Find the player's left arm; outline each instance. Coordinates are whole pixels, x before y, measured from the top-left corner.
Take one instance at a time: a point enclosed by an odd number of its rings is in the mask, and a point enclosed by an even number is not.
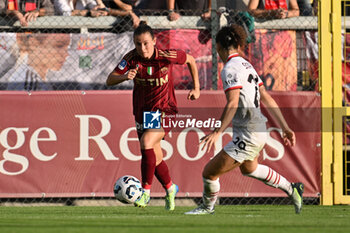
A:
[[[265,105],[270,114],[277,120],[283,132],[283,139],[285,144],[288,145],[294,146],[296,142],[295,134],[294,133],[289,127],[279,107],[275,101],[267,91],[263,85],[261,85],[259,89],[260,93],[260,98],[261,102]]]
[[[199,80],[198,71],[194,57],[188,54],[186,54],[186,62],[185,62],[187,65],[191,74],[193,81],[193,88],[189,93],[187,98],[190,100],[195,100],[199,98],[200,94],[200,87]]]

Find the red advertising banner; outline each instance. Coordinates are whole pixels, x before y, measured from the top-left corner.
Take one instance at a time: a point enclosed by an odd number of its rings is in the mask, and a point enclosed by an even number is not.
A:
[[[200,87],[207,90],[212,88],[212,53],[211,36],[210,31],[206,30],[180,29],[175,29],[173,30],[162,30],[155,33],[157,40],[157,46],[162,49],[175,49],[173,48],[181,49],[192,55],[196,59],[196,63],[200,79]],[[173,66],[170,68],[172,74],[174,78],[174,85],[179,89],[185,89],[187,87],[192,85],[192,80],[190,72],[187,66]]]
[[[286,31],[260,29],[255,31],[256,41],[253,43],[249,44],[248,60],[252,64],[263,81],[267,90],[282,91],[293,90],[294,92],[297,88],[297,53],[296,32],[292,30],[284,30]]]
[[[131,91],[96,91],[32,92],[2,91],[0,95],[0,197],[88,197],[95,196],[102,197],[113,196],[113,183],[121,176],[129,174],[140,178],[140,150],[132,114]],[[296,132],[297,145],[292,148],[284,146],[278,134],[280,130],[273,119],[265,113],[269,119],[268,128],[270,135],[265,148],[261,153],[260,162],[273,168],[292,182],[299,181],[305,183],[305,197],[316,197],[320,191],[320,144],[321,140],[320,125],[320,98],[314,92],[274,92],[271,93],[281,107],[290,125]],[[180,188],[179,196],[201,196],[202,188],[201,172],[204,166],[231,138],[231,129],[229,128],[218,141],[216,151],[202,152],[198,146],[199,139],[209,130],[193,127],[174,128],[161,144],[173,180]],[[203,91],[200,99],[196,101],[187,101],[187,91],[176,91],[179,108],[179,118],[206,119],[213,121],[219,118],[226,101],[223,91]],[[245,197],[273,197],[286,196],[282,191],[266,186],[262,182],[243,176],[238,169],[221,177],[221,189],[220,196]],[[151,196],[164,196],[164,191],[155,177]]]

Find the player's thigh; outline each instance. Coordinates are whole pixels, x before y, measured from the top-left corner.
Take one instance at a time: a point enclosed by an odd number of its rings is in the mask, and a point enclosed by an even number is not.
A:
[[[208,179],[215,180],[221,176],[221,175],[230,171],[239,166],[240,164],[239,162],[235,160],[231,157],[223,150],[221,150],[216,156],[207,163],[204,169],[202,174],[204,178]]]
[[[154,148],[154,146],[162,140],[165,135],[165,133],[163,129],[159,129],[157,130],[148,130],[144,131],[140,139],[141,148],[144,149],[149,149]]]

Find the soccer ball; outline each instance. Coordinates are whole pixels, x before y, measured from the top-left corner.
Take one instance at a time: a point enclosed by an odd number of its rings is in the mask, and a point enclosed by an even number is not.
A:
[[[114,194],[117,200],[121,202],[126,204],[130,204],[134,203],[137,199],[141,197],[143,190],[141,184],[141,182],[135,177],[130,175],[126,175],[121,177],[116,181],[116,182],[114,186]]]

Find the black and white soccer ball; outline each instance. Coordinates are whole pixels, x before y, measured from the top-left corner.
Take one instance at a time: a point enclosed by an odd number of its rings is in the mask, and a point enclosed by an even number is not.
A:
[[[117,200],[118,200],[123,203],[127,204],[131,204],[141,197],[143,190],[141,183],[136,177],[130,175],[126,175],[121,177],[116,181],[116,182],[114,186],[114,194]]]

